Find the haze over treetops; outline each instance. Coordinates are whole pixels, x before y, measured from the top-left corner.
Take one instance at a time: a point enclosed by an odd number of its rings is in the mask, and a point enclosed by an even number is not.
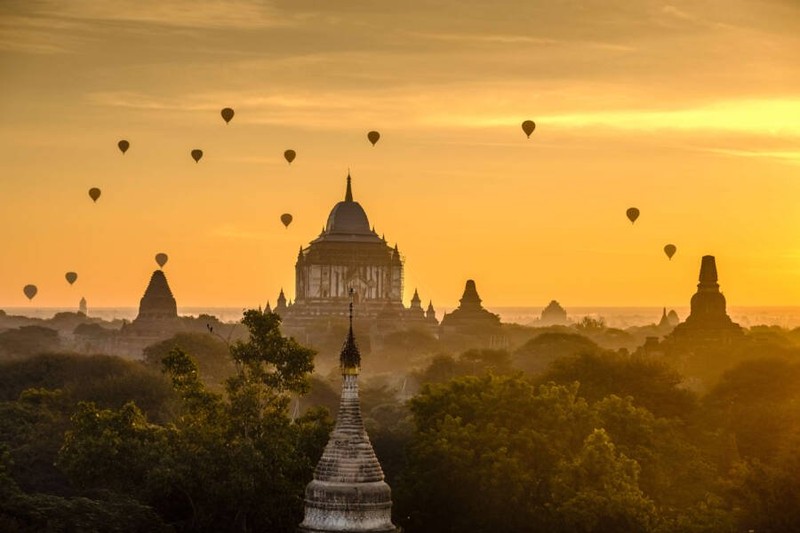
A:
[[[423,301],[453,307],[468,278],[475,279],[486,306],[543,305],[555,298],[565,305],[685,305],[694,290],[701,255],[716,255],[722,288],[731,305],[783,305],[800,303],[800,67],[800,4],[792,0],[540,2],[359,2],[169,1],[13,0],[0,3],[0,224],[3,229],[0,306],[75,306],[82,295],[95,307],[136,305],[155,265],[154,253],[168,252],[167,276],[180,306],[255,306],[275,297],[282,286],[293,298],[296,250],[317,236],[332,206],[343,197],[348,167],[353,175],[353,192],[375,226],[406,258],[405,300],[418,288]],[[536,120],[536,131],[527,140],[519,125],[526,119]],[[32,305],[21,291],[29,282],[40,288]],[[633,226],[624,213],[633,205],[642,212]],[[669,262],[661,249],[672,242],[679,250]],[[236,109],[229,125],[219,117],[223,107]],[[92,186],[103,190],[96,204],[86,194]],[[63,279],[67,270],[80,274],[73,287]],[[379,130],[381,140],[373,147],[365,135]],[[290,166],[282,156],[288,148],[298,153]],[[188,154],[197,147],[205,153],[198,164]],[[131,143],[124,156],[116,146],[121,138]],[[294,216],[288,229],[280,221],[283,212]]]

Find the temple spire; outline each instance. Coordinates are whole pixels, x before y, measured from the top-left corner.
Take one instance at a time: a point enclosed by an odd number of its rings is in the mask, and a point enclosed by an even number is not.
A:
[[[707,255],[702,257],[698,288],[709,288],[713,289],[718,288],[718,278],[716,265],[714,256]]]
[[[351,178],[349,170],[348,169],[347,182],[346,193],[344,202],[352,202],[353,200],[352,190],[351,185]]]
[[[340,367],[343,375],[358,375],[360,367],[360,353],[356,344],[353,331],[353,309],[354,291],[351,287],[349,291],[350,296],[349,311],[349,329],[347,338],[340,354]]]

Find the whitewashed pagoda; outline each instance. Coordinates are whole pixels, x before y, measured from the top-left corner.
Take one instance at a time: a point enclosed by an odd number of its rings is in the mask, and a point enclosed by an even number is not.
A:
[[[300,533],[357,532],[389,533],[398,531],[391,521],[392,500],[390,487],[384,480],[384,474],[367,435],[361,415],[358,382],[360,367],[360,355],[353,332],[351,302],[350,313],[350,326],[346,341],[340,353],[340,367],[343,381],[339,410],[335,426],[314,473],[314,479],[306,486],[304,519],[299,528]]]

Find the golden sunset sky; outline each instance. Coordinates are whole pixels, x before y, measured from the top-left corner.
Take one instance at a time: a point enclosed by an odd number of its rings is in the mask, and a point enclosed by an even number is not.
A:
[[[75,306],[82,295],[94,306],[137,306],[159,251],[170,254],[166,272],[179,306],[256,306],[274,299],[282,286],[293,299],[296,250],[317,236],[333,205],[342,198],[349,167],[355,195],[377,230],[406,257],[406,302],[416,289],[439,309],[454,307],[468,278],[474,278],[486,306],[543,305],[555,298],[564,305],[685,306],[695,287],[701,255],[716,255],[722,288],[731,305],[800,305],[800,3],[796,0],[420,1],[0,0],[0,306]],[[524,119],[536,120],[537,129],[528,141],[519,127]],[[219,109],[230,106],[237,114],[228,126],[220,119]],[[30,304],[21,291],[30,282],[40,292]],[[624,213],[632,205],[642,211],[633,227]],[[365,135],[374,128],[383,136],[373,149]],[[661,249],[670,242],[679,248],[671,262]],[[74,287],[67,284],[63,273],[74,270],[80,275]],[[290,167],[281,156],[288,147],[298,152]],[[278,217],[291,212],[295,221],[285,230]],[[86,191],[100,187],[103,196],[93,204]],[[189,156],[194,147],[206,152],[198,165]],[[116,147],[120,138],[132,145],[124,157]]]

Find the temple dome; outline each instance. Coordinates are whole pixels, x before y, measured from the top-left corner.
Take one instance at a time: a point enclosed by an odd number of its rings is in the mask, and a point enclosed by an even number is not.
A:
[[[328,218],[325,230],[327,233],[338,234],[361,234],[370,235],[373,233],[370,228],[368,219],[364,210],[358,202],[350,201],[345,200],[337,203],[332,210]]]
[[[325,241],[332,242],[368,242],[379,243],[383,242],[370,227],[366,213],[359,203],[353,200],[350,175],[348,173],[345,199],[337,203],[330,212],[326,225],[319,237],[312,242],[312,244]]]

